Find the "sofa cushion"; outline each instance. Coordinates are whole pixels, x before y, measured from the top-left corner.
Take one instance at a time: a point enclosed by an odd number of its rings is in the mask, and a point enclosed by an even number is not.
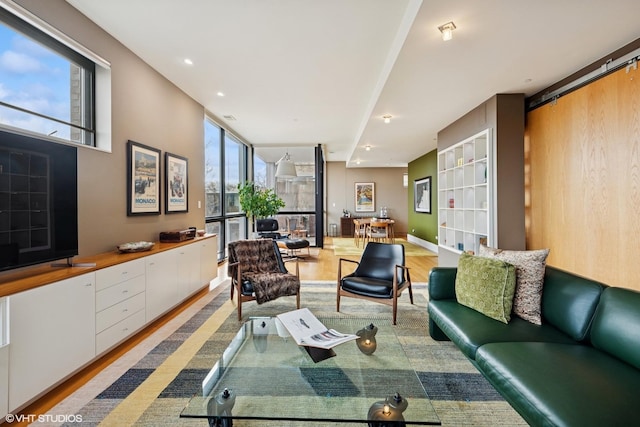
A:
[[[476,359],[476,353],[479,347],[487,343],[516,341],[549,342],[571,344],[576,342],[554,327],[548,324],[536,325],[514,316],[508,324],[497,322],[470,308],[460,305],[454,300],[429,300],[428,311],[430,321],[434,321],[443,333],[458,346],[465,356],[472,360]]]
[[[640,386],[640,371],[590,346],[543,343],[512,342],[487,344],[478,349],[476,363],[486,377],[531,426],[617,426],[638,425],[638,406],[635,397]]]
[[[543,321],[554,326],[568,335],[576,341],[582,341],[588,338],[591,323],[602,292],[607,287],[603,284],[562,270],[547,266],[545,274],[545,281],[542,306]]]
[[[591,339],[593,346],[614,356],[640,370],[640,293],[629,289],[611,287],[604,289],[594,317],[591,333]]]
[[[541,311],[541,304],[543,288],[546,259],[549,253],[549,249],[532,250],[526,251],[504,250],[480,245],[479,256],[499,259],[515,266],[516,270],[516,284],[515,295],[513,301],[513,313],[519,317],[537,325],[542,324]]]
[[[456,298],[459,303],[471,308],[491,318],[504,323],[509,323],[515,288],[515,270],[514,266],[502,261],[478,257],[462,253],[459,259],[455,285]]]

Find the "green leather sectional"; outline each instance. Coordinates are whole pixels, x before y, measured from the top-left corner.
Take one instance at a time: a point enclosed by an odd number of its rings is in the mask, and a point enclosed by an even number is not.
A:
[[[532,426],[640,426],[640,293],[627,289],[612,287],[547,266],[545,274],[542,304],[543,325],[534,325],[513,315],[508,325],[492,319],[476,311],[457,303],[455,293],[456,268],[437,267],[430,272],[428,305],[430,336],[437,340],[451,340],[526,421]]]

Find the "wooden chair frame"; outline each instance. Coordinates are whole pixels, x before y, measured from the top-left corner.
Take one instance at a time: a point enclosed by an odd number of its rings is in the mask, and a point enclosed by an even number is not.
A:
[[[361,295],[346,291],[341,287],[342,273],[342,266],[343,262],[353,263],[359,265],[360,262],[340,257],[338,267],[337,293],[336,312],[340,312],[340,301],[342,296],[356,298],[383,304],[388,305],[392,307],[392,321],[393,325],[397,325],[397,312],[398,298],[405,289],[408,289],[411,304],[414,304],[409,268],[401,265],[395,265],[394,270],[393,287],[392,298],[379,298]],[[397,281],[398,271],[403,270],[406,275],[406,280],[400,287]]]

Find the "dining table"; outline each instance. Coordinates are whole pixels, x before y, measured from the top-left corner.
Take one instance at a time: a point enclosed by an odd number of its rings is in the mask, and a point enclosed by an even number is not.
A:
[[[368,240],[378,241],[386,243],[395,243],[395,237],[394,228],[395,220],[388,218],[369,217],[367,218],[354,218],[354,222],[356,231],[354,233],[354,238],[358,238],[358,226],[364,226],[365,230],[364,235],[364,239],[365,245]]]

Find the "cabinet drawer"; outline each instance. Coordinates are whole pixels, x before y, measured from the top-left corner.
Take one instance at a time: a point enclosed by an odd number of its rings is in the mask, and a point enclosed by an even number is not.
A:
[[[112,326],[139,311],[145,309],[145,293],[141,292],[136,295],[106,309],[101,311],[96,314],[96,332],[98,333]]]
[[[142,292],[145,291],[145,275],[139,276],[121,283],[102,290],[96,293],[96,313],[114,305]]]
[[[101,290],[144,274],[145,272],[145,263],[143,259],[139,259],[114,266],[99,270],[96,273],[96,290]]]
[[[96,335],[96,354],[100,354],[126,338],[144,326],[145,322],[145,311],[143,310],[130,316],[118,323],[103,331]]]

